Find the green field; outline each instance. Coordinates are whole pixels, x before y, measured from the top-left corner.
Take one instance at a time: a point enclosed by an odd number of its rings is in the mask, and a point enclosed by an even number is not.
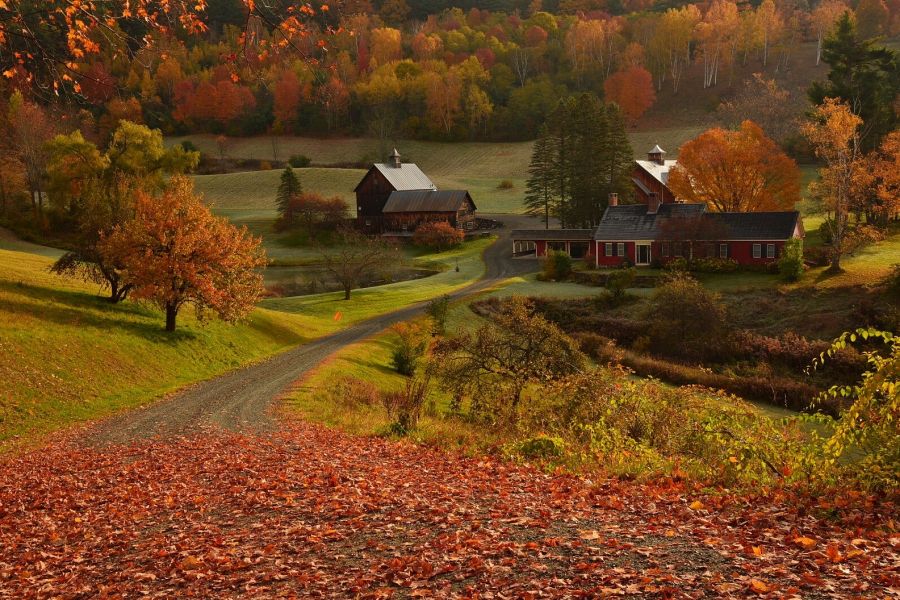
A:
[[[531,158],[532,142],[502,143],[486,143],[472,142],[448,143],[401,140],[395,143],[406,162],[415,162],[426,172],[440,189],[468,189],[481,213],[488,214],[521,212],[528,166]],[[358,169],[324,169],[316,167],[356,163],[369,164],[378,160],[377,140],[365,138],[320,139],[284,136],[279,141],[279,158],[283,160],[293,154],[303,154],[311,158],[314,168],[300,170],[305,189],[327,195],[338,195],[353,203],[352,191],[364,172]],[[197,188],[223,213],[237,209],[274,211],[274,196],[278,178],[278,170],[195,177]],[[640,157],[656,143],[669,150],[671,156],[675,156],[680,145],[700,133],[703,127],[687,127],[633,133],[629,134],[636,156]],[[274,160],[270,137],[232,138],[227,156],[234,158]],[[203,153],[218,157],[218,147],[212,134],[167,138],[166,143],[170,145],[189,139]],[[510,189],[499,189],[499,183],[508,179],[514,186]]]
[[[53,260],[40,254],[0,249],[0,439],[0,447],[15,435],[30,438],[79,421],[99,418],[121,409],[135,406],[192,382],[205,379],[303,342],[310,336],[304,318],[263,309],[255,310],[248,320],[234,327],[216,321],[202,327],[187,310],[181,318],[178,332],[166,335],[160,312],[130,302],[114,306],[97,296],[97,286],[54,276],[46,270]],[[1,249],[13,245],[0,241]]]

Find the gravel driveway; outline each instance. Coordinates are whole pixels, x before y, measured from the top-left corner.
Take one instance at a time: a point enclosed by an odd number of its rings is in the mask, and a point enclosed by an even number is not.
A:
[[[268,408],[293,383],[341,348],[372,336],[398,322],[408,320],[422,313],[427,303],[419,303],[402,309],[373,318],[336,333],[292,349],[260,362],[194,385],[156,402],[111,418],[101,423],[87,439],[92,443],[126,443],[135,439],[157,436],[181,436],[209,427],[237,431],[265,431],[275,428],[274,418]],[[533,260],[512,260],[510,231],[515,228],[535,227],[534,220],[528,217],[505,215],[492,217],[504,222],[504,228],[498,231],[498,240],[484,252],[486,271],[482,279],[452,294],[450,298],[460,298],[480,292],[503,279],[535,270],[538,264]]]

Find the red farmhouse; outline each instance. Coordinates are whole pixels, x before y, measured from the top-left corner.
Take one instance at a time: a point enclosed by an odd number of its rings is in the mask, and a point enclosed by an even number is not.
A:
[[[669,172],[678,161],[663,159],[665,152],[656,145],[648,155],[648,160],[635,161],[633,180],[637,204],[619,205],[617,194],[611,194],[608,207],[596,229],[518,230],[512,232],[514,255],[543,257],[550,251],[563,251],[575,258],[592,255],[597,266],[638,265],[662,264],[679,257],[693,258],[710,257],[734,259],[740,265],[762,265],[779,259],[786,240],[803,237],[804,233],[799,213],[795,211],[779,212],[716,213],[707,211],[704,204],[686,204],[678,201],[667,185]]]

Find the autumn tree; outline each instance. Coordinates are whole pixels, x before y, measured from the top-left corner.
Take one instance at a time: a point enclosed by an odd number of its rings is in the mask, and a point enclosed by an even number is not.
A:
[[[465,236],[463,232],[445,221],[440,221],[436,222],[429,222],[419,225],[414,232],[412,240],[415,245],[429,248],[433,248],[439,252],[444,250],[461,244]]]
[[[223,218],[215,217],[194,192],[191,180],[176,176],[158,198],[141,191],[135,199],[134,218],[116,226],[100,243],[100,250],[104,257],[121,263],[129,281],[134,285],[133,298],[147,300],[165,311],[166,331],[175,331],[177,316],[182,308],[189,304],[194,306],[200,319],[211,311],[227,322],[233,322],[245,316],[254,306],[263,291],[262,277],[257,270],[268,263],[260,240],[251,236],[245,228],[238,229]]]
[[[800,198],[800,172],[795,162],[790,158],[752,121],[744,121],[738,130],[711,129],[680,147],[678,163],[669,174],[669,186],[676,197],[684,201],[707,204],[711,209],[728,212],[791,210]]]
[[[322,259],[323,268],[330,278],[334,280],[344,292],[344,299],[349,300],[353,289],[357,288],[368,279],[380,276],[390,275],[400,262],[399,250],[380,239],[370,237],[348,230],[343,232],[337,245],[330,247],[320,247],[319,252]]]
[[[838,20],[845,12],[849,11],[849,7],[841,0],[824,0],[816,6],[811,15],[812,24],[815,30],[817,43],[816,48],[816,66],[820,64],[824,38],[829,35]]]
[[[860,131],[862,119],[853,113],[847,104],[835,99],[826,99],[824,103],[816,107],[811,120],[803,125],[802,132],[813,146],[816,154],[826,165],[819,169],[819,180],[809,185],[813,194],[821,200],[828,211],[828,217],[825,222],[831,238],[830,272],[841,272],[840,260],[849,239],[849,218],[851,208],[863,192],[858,188],[861,175],[866,175],[866,166],[861,148]]]
[[[859,34],[862,39],[871,39],[882,35],[890,22],[890,13],[883,0],[860,0],[855,11],[856,23]]]
[[[285,216],[288,220],[281,225],[286,228],[295,224],[304,227],[310,239],[314,238],[317,231],[327,229],[331,230],[339,226],[341,222],[345,219],[349,209],[347,202],[338,196],[326,198],[318,194],[306,192],[293,195],[290,199],[288,210]]]
[[[473,413],[482,418],[507,421],[514,419],[528,384],[555,380],[580,371],[585,366],[585,359],[574,341],[563,333],[557,326],[535,312],[529,302],[521,297],[513,297],[491,316],[490,321],[475,332],[439,341],[435,348],[436,363],[444,388],[458,399],[470,398]]]
[[[885,223],[891,219],[900,218],[900,131],[895,131],[885,137],[877,151],[873,153],[872,164],[872,173],[876,181],[876,200],[871,210],[876,220]]]
[[[774,79],[769,79],[758,73],[753,75],[732,98],[723,102],[718,108],[718,114],[727,128],[736,129],[746,120],[753,121],[761,127],[767,136],[782,144],[797,131],[798,122],[805,109],[805,100],[780,87]]]
[[[288,69],[282,72],[274,87],[273,94],[273,114],[286,131],[293,132],[299,115],[300,105],[304,95],[303,87],[297,75],[292,70]]]
[[[618,71],[607,79],[604,83],[604,91],[607,100],[617,103],[621,108],[631,123],[636,123],[641,116],[652,106],[656,99],[651,73],[641,66],[632,66],[622,71]]]
[[[19,201],[27,195],[27,180],[25,167],[19,158],[11,154],[4,154],[0,159],[0,214],[5,215],[12,213],[14,208],[18,208]]]
[[[7,119],[9,134],[10,150],[16,154],[24,166],[34,214],[40,217],[43,213],[45,191],[43,181],[47,160],[46,143],[55,134],[55,127],[44,109],[36,104],[25,100],[21,92],[15,91],[9,101]]]

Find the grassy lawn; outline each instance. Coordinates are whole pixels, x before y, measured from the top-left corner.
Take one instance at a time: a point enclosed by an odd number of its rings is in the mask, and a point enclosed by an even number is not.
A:
[[[531,157],[533,142],[494,143],[470,142],[445,143],[410,140],[400,140],[395,142],[405,161],[417,163],[441,189],[469,189],[480,213],[521,213],[528,167]],[[304,154],[312,159],[314,167],[300,170],[305,189],[328,195],[339,195],[349,201],[353,200],[352,190],[365,172],[359,169],[323,168],[318,167],[358,162],[368,164],[377,160],[379,142],[371,138],[318,139],[302,137],[284,136],[279,141],[279,158],[283,159],[293,154]],[[196,186],[220,212],[237,210],[271,210],[274,217],[274,197],[279,170],[195,176]],[[702,132],[703,127],[680,127],[649,131],[630,132],[629,136],[636,157],[644,157],[647,150],[658,143],[674,158],[680,145]],[[264,160],[273,160],[271,139],[266,136],[247,138],[232,138],[229,153],[230,157]],[[173,145],[189,139],[201,152],[218,157],[218,149],[213,134],[166,138],[166,144]],[[514,184],[511,189],[499,189],[499,183],[507,179]],[[246,214],[229,214],[240,221]]]
[[[455,291],[472,283],[484,274],[484,264],[480,255],[493,241],[493,237],[467,242],[459,248],[438,254],[420,255],[419,260],[444,265],[445,271],[424,279],[407,281],[352,291],[350,300],[343,300],[343,292],[336,292],[304,296],[266,299],[260,304],[264,307],[276,311],[300,314],[310,321],[316,333],[328,333],[359,322],[368,318]],[[454,270],[458,263],[459,271]]]
[[[307,340],[310,334],[304,318],[262,309],[254,311],[248,320],[234,327],[216,321],[202,327],[188,311],[181,317],[179,330],[173,335],[164,333],[161,313],[132,303],[111,305],[96,295],[96,286],[54,276],[46,271],[52,260],[43,255],[0,249],[0,432],[0,445],[15,435],[30,439],[72,423],[101,417],[121,409],[136,406],[187,384],[220,374]]]

